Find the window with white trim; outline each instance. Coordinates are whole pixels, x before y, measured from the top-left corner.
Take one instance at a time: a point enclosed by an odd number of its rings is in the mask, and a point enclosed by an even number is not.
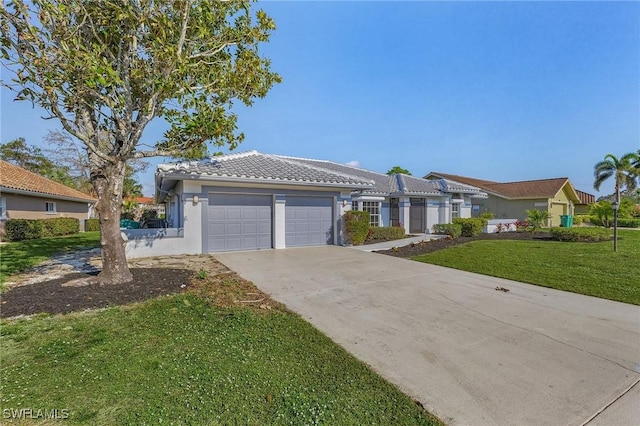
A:
[[[370,226],[380,226],[380,202],[376,201],[362,201],[362,211],[369,212],[370,216]]]
[[[56,212],[56,203],[54,202],[45,202],[45,210],[47,214],[55,214]]]
[[[0,219],[6,219],[6,200],[4,196],[1,196],[0,199]]]
[[[358,201],[356,200],[352,200],[351,206],[352,210],[357,211],[358,211],[359,207],[358,205]]]
[[[451,208],[452,215],[452,219],[455,218],[459,218],[460,216],[460,209],[459,211],[460,204],[458,203],[452,203],[452,210]]]

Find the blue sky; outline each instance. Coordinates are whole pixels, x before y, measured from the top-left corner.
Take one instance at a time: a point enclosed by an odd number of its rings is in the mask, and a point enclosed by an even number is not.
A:
[[[597,194],[593,187],[593,165],[608,153],[621,154],[640,149],[640,2],[261,2],[257,4],[275,19],[277,27],[269,43],[260,48],[285,80],[251,108],[238,107],[239,124],[247,139],[236,151],[257,150],[262,152],[357,163],[364,168],[384,172],[397,164],[417,175],[438,171],[500,181],[569,177],[578,189]],[[24,136],[29,144],[40,144],[48,130],[60,128],[54,120],[41,120],[43,112],[26,103],[12,102],[12,94],[2,88],[1,142]],[[142,141],[149,143],[160,138],[164,125],[159,121],[148,128]],[[140,179],[147,195],[153,195],[153,166]],[[612,192],[613,182],[607,182],[599,194]]]

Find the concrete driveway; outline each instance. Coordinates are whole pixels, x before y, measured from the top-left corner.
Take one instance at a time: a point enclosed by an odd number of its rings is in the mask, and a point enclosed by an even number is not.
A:
[[[640,419],[640,307],[450,269],[341,247],[325,247],[216,254],[216,258],[300,315],[449,424],[465,425],[639,425]]]

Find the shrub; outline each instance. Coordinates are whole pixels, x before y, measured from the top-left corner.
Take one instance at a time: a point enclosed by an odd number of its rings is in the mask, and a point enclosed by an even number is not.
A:
[[[595,225],[610,227],[613,216],[613,211],[611,203],[607,201],[601,201],[591,205],[589,213],[590,217],[590,221]]]
[[[449,235],[452,238],[456,238],[461,236],[462,232],[462,224],[457,224],[451,223],[453,224],[436,224],[432,226],[432,232],[435,234]]]
[[[17,219],[10,219],[5,222],[6,239],[9,241],[17,241],[40,238],[42,233],[42,221],[37,220]]]
[[[68,235],[74,234],[79,232],[79,220],[74,218],[54,218],[42,220],[43,224],[41,237],[50,237]]]
[[[632,228],[640,228],[640,219],[618,219],[618,225],[619,227]]]
[[[461,235],[467,237],[474,237],[479,235],[487,224],[487,220],[482,218],[455,218],[452,223],[461,225]]]
[[[52,219],[37,219],[33,220],[27,219],[11,219],[6,221],[5,225],[6,237],[8,241],[17,241],[50,237],[74,234],[79,232],[79,220],[72,218],[54,218]]]
[[[352,210],[346,212],[343,217],[344,231],[347,241],[354,245],[361,245],[365,240],[367,238],[370,226],[370,216],[369,212],[357,211]]]
[[[94,231],[100,231],[100,226],[99,219],[89,219],[85,220],[85,231],[89,232]]]
[[[495,218],[495,214],[487,210],[487,211],[482,212],[479,216],[479,218],[480,218],[488,220],[493,219]]]
[[[393,240],[400,239],[405,237],[405,232],[403,228],[395,226],[393,227],[379,227],[375,226],[370,228],[369,233],[369,239],[376,240]]]
[[[547,210],[542,210],[532,209],[530,210],[526,210],[527,215],[527,219],[531,227],[533,232],[537,231],[541,228],[545,226],[547,221],[551,216]]]
[[[611,231],[605,228],[591,227],[574,228],[554,227],[549,230],[552,239],[558,241],[587,242],[605,241],[611,239]]]
[[[573,220],[575,225],[579,226],[580,225],[584,223],[590,223],[590,218],[588,215],[582,214],[578,214],[580,215],[574,215]]]

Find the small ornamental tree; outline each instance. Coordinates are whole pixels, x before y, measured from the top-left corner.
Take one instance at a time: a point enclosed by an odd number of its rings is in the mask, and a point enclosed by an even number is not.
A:
[[[1,83],[17,93],[16,99],[32,101],[61,122],[63,129],[83,143],[87,150],[91,181],[98,198],[95,208],[100,220],[103,269],[98,278],[101,283],[123,283],[133,280],[127,264],[119,226],[124,179],[128,161],[155,156],[200,158],[206,154],[209,140],[214,146],[235,148],[244,138],[237,130],[236,115],[231,111],[234,99],[250,106],[255,99],[264,97],[280,76],[270,70],[270,61],[259,55],[258,44],[267,41],[275,26],[274,21],[262,11],[252,12],[251,3],[246,1],[162,0],[155,1],[59,0],[12,0],[0,6],[0,46],[4,68],[15,78]],[[170,126],[160,140],[141,142],[147,124],[162,116]]]
[[[532,232],[537,232],[543,227],[547,226],[547,223],[551,216],[547,210],[530,209],[532,210],[526,210],[527,216],[527,220],[532,229]]]

